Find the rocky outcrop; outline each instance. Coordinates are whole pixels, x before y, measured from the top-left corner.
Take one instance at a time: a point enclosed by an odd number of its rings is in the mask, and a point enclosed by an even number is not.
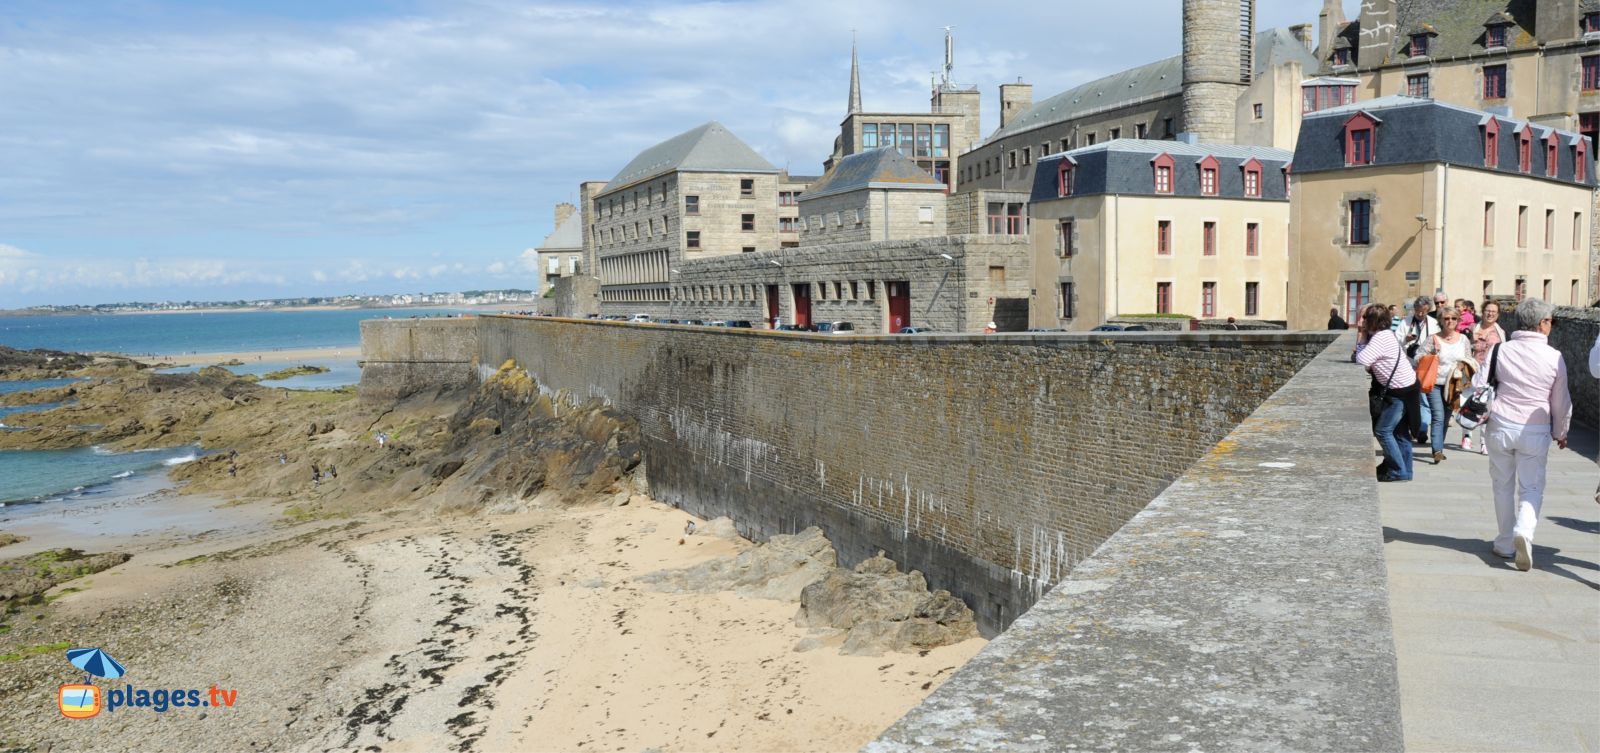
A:
[[[792,600],[800,598],[801,592],[833,570],[837,563],[837,554],[819,528],[811,527],[798,534],[773,536],[765,543],[732,557],[709,561],[684,569],[659,571],[640,577],[640,582],[655,591],[704,593],[727,591],[758,598]]]
[[[977,636],[974,614],[962,601],[943,590],[930,593],[921,572],[900,573],[896,564],[880,554],[855,566],[854,570],[834,569],[824,578],[805,587],[800,595],[801,607],[794,621],[802,627],[848,631],[840,653],[855,655],[878,655],[886,651],[908,652],[956,643]],[[822,642],[812,640],[797,650],[821,647]]]
[[[62,376],[69,372],[92,365],[96,359],[92,356],[44,349],[20,350],[0,345],[0,379],[35,379]]]
[[[23,557],[0,561],[0,615],[12,604],[28,602],[58,584],[98,572],[123,563],[130,559],[130,555],[118,552],[97,554],[87,554],[77,549],[54,549]]]

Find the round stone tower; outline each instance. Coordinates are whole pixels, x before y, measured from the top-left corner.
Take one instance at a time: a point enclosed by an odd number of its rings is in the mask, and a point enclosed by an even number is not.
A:
[[[1255,0],[1183,0],[1183,100],[1184,130],[1202,143],[1232,143],[1235,139],[1236,109],[1238,99],[1250,82],[1254,66]]]

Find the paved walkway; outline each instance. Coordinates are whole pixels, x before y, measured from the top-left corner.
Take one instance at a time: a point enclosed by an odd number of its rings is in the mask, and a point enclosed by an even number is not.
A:
[[[1575,428],[1571,449],[1551,452],[1544,513],[1535,537],[1534,570],[1525,574],[1492,554],[1488,543],[1496,531],[1486,456],[1447,449],[1448,458],[1436,467],[1419,456],[1413,483],[1379,485],[1394,635],[1398,658],[1404,735],[1407,751],[1600,751],[1600,521],[1600,507],[1593,499],[1598,474],[1595,433]],[[1458,440],[1459,430],[1451,428],[1449,448]]]

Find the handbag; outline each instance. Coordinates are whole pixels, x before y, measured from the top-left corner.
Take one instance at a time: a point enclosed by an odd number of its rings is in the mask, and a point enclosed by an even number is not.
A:
[[[1396,333],[1397,347],[1397,352],[1394,365],[1389,376],[1385,381],[1382,390],[1375,394],[1369,389],[1369,410],[1374,426],[1384,409],[1387,397],[1393,377],[1397,370],[1400,358],[1399,349],[1399,338]]]
[[[1437,379],[1439,365],[1437,352],[1439,348],[1437,335],[1433,338],[1435,351],[1423,356],[1416,362],[1417,380],[1423,393],[1431,392]]]
[[[1491,351],[1487,384],[1472,390],[1463,401],[1461,408],[1456,415],[1456,422],[1462,429],[1470,431],[1482,425],[1488,418],[1497,386],[1497,359],[1499,344],[1495,344]]]

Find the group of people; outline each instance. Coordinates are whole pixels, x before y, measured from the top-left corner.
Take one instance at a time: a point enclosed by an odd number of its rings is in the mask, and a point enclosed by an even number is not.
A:
[[[1379,482],[1404,482],[1413,479],[1414,444],[1426,445],[1433,464],[1443,463],[1450,422],[1470,393],[1485,386],[1493,389],[1486,423],[1462,431],[1459,448],[1488,455],[1498,528],[1492,551],[1525,571],[1532,568],[1532,540],[1544,494],[1546,461],[1551,443],[1566,449],[1572,408],[1565,364],[1559,351],[1547,344],[1555,307],[1538,298],[1524,298],[1510,315],[1510,335],[1500,323],[1500,305],[1489,299],[1478,307],[1440,295],[1416,298],[1408,315],[1396,317],[1396,307],[1373,303],[1360,312],[1355,360],[1372,375],[1369,393],[1373,431],[1384,453],[1376,472]],[[1600,341],[1598,337],[1589,360],[1594,376],[1600,379]]]

